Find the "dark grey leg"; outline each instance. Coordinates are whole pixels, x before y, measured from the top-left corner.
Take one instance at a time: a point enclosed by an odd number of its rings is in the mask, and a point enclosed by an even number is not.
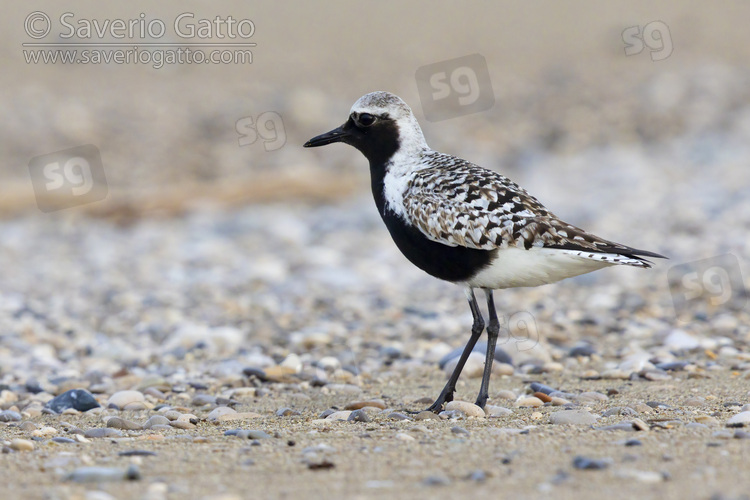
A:
[[[441,411],[444,403],[452,401],[457,381],[469,356],[473,350],[484,329],[485,325],[476,300],[473,290],[469,288],[466,292],[473,318],[473,322],[470,339],[460,357],[457,365],[437,399],[427,410],[437,413]]]
[[[494,303],[492,290],[485,289],[489,314],[489,323],[487,328],[488,338],[485,363],[480,390],[475,404],[483,409],[488,399],[488,393],[489,383],[495,351],[497,341],[500,327]]]

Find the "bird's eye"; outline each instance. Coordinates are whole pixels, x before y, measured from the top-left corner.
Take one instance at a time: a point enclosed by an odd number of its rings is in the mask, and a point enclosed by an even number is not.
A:
[[[364,127],[368,127],[374,124],[376,120],[376,117],[368,113],[361,113],[358,118],[358,124]]]

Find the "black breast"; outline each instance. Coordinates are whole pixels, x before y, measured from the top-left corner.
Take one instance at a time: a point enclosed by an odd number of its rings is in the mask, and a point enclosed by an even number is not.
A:
[[[384,187],[385,165],[375,165],[371,164],[371,172],[372,190],[376,205],[381,216],[394,241],[399,249],[409,261],[429,274],[440,279],[452,282],[461,282],[466,281],[475,275],[489,264],[495,251],[473,249],[460,246],[452,247],[426,238],[417,227],[408,224],[401,218],[386,208],[384,193]]]

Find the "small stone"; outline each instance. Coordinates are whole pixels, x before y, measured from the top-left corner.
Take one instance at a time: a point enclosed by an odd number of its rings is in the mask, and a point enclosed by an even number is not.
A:
[[[534,392],[538,392],[546,395],[550,395],[552,393],[556,391],[557,390],[553,388],[541,383],[536,382],[532,382],[530,386],[532,391]]]
[[[594,425],[600,417],[585,410],[563,410],[550,414],[550,420],[552,424],[561,425]]]
[[[469,436],[470,432],[464,428],[459,426],[455,426],[451,428],[451,432],[454,434]]]
[[[551,402],[552,398],[546,394],[541,392],[535,392],[532,396],[536,397],[545,403]]]
[[[141,476],[140,472],[135,465],[130,465],[127,469],[103,467],[82,467],[74,470],[65,477],[65,480],[81,483],[92,483],[110,481],[133,480],[139,480]]]
[[[450,484],[450,480],[448,478],[441,476],[430,476],[426,478],[421,482],[426,486],[446,486]]]
[[[93,428],[88,430],[84,432],[84,437],[89,438],[97,438],[118,437],[122,437],[122,433],[118,430],[111,428]]]
[[[437,415],[433,412],[428,410],[424,410],[415,415],[414,419],[419,421],[420,420],[439,420],[439,416]]]
[[[470,481],[481,483],[487,480],[487,474],[482,470],[476,470],[469,474],[466,479]]]
[[[729,418],[726,423],[727,427],[737,427],[750,426],[750,411],[745,411],[736,414]]]
[[[694,397],[687,399],[684,403],[685,406],[692,406],[697,407],[704,406],[706,403],[706,399],[702,397]]]
[[[395,435],[395,438],[401,441],[405,441],[409,442],[416,441],[416,439],[412,436],[408,434],[402,432]]]
[[[77,441],[73,439],[65,437],[61,437],[60,436],[56,437],[52,437],[51,441],[59,444],[73,444],[77,443]]]
[[[609,398],[605,394],[597,392],[585,392],[578,394],[574,399],[579,402],[590,402],[607,401]]]
[[[20,413],[10,410],[0,411],[0,422],[14,422],[21,421],[22,417]]]
[[[281,408],[276,412],[276,416],[281,417],[297,416],[301,415],[301,411],[295,410],[291,408],[283,407],[285,408]]]
[[[396,420],[398,421],[402,420],[406,420],[410,421],[415,419],[405,414],[397,412],[393,412],[388,415],[388,418],[392,420]],[[433,412],[429,412],[427,413],[431,413]]]
[[[543,419],[543,414],[541,412],[535,411],[530,416],[532,420],[540,420],[542,417]]]
[[[593,459],[582,456],[576,456],[573,461],[573,468],[581,470],[602,470],[608,468],[612,461],[611,459]]]
[[[486,405],[484,410],[487,417],[492,418],[497,418],[502,417],[513,414],[513,411],[507,408],[499,406],[491,405]]]
[[[251,430],[241,430],[236,436],[246,439],[254,439],[258,440],[263,439],[270,439],[272,435],[270,435],[264,431],[260,430],[253,429]]]
[[[636,439],[630,439],[625,441],[624,445],[627,447],[637,446],[641,446],[642,444],[642,442],[640,440]]]
[[[143,426],[135,422],[117,417],[112,417],[107,420],[107,427],[111,428],[127,430],[142,430]]]
[[[169,425],[170,420],[161,415],[152,415],[143,425],[143,429],[150,429],[154,426],[159,425]]]
[[[325,416],[326,420],[333,420],[346,421],[349,417],[351,415],[352,411],[346,410],[342,410],[344,411],[336,411],[330,414],[326,417]]]
[[[109,397],[108,404],[113,405],[120,409],[124,409],[128,404],[135,403],[145,403],[145,396],[140,391],[130,390],[117,391]]]
[[[463,413],[468,417],[485,418],[485,411],[477,405],[468,402],[462,401],[451,401],[445,405],[445,411],[459,411]]]
[[[55,435],[59,432],[53,427],[46,426],[39,429],[33,430],[31,434],[34,437],[47,437]]]
[[[515,400],[516,399],[516,395],[513,391],[507,390],[502,390],[497,393],[495,397],[501,399],[511,400]]]
[[[47,402],[45,408],[59,414],[63,413],[65,410],[72,409],[82,412],[87,411],[91,409],[100,407],[100,405],[89,391],[82,389],[71,389],[59,395]]]
[[[225,406],[220,406],[213,409],[207,416],[207,421],[218,421],[222,416],[229,415],[237,414],[237,411],[232,408]]]
[[[33,441],[28,440],[24,439],[13,439],[10,443],[10,448],[17,451],[34,451],[34,445]]]
[[[552,406],[561,406],[570,405],[573,403],[572,402],[566,399],[558,397],[550,397],[550,402]]]
[[[700,341],[683,330],[675,329],[664,339],[664,344],[667,348],[677,350],[691,350],[700,347]]]
[[[347,419],[347,421],[352,422],[369,422],[370,420],[366,412],[362,409],[358,409],[350,412],[350,414]]]
[[[539,407],[544,405],[544,402],[536,397],[533,396],[529,397],[522,397],[515,403],[519,407]]]
[[[173,420],[175,421],[170,421],[169,425],[174,428],[186,430],[195,429],[196,427],[197,426],[188,420]]]
[[[642,420],[638,418],[636,418],[631,421],[634,430],[641,431],[647,431],[649,430],[649,426]]]
[[[190,405],[194,406],[215,405],[217,397],[206,394],[196,394],[192,399]]]
[[[345,406],[344,410],[356,410],[361,409],[367,407],[373,407],[381,409],[386,409],[386,406],[383,400],[371,400],[369,401],[359,401],[350,403]]]

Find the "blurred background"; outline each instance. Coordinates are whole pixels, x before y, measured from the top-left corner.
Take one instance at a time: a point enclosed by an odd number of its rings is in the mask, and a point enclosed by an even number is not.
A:
[[[341,145],[304,150],[303,142],[342,123],[355,99],[372,90],[391,90],[412,106],[431,147],[500,171],[525,187],[560,217],[610,239],[671,256],[653,272],[611,270],[579,279],[596,286],[569,297],[584,310],[644,307],[668,328],[676,320],[667,280],[669,266],[732,254],[739,266],[729,270],[744,287],[750,210],[750,31],[750,3],[628,2],[414,2],[404,3],[300,2],[130,2],[122,4],[38,2],[32,7],[17,3],[7,6],[2,25],[0,208],[0,299],[5,323],[12,336],[47,345],[34,352],[51,365],[104,342],[103,337],[124,339],[110,354],[137,363],[148,357],[133,332],[156,344],[192,346],[210,330],[232,348],[265,340],[287,347],[315,332],[341,337],[403,320],[404,307],[425,308],[438,326],[428,327],[418,313],[413,321],[458,345],[469,320],[459,291],[438,284],[407,264],[392,244],[370,200],[367,163],[354,149]],[[63,50],[166,50],[192,43],[252,43],[252,63],[194,64],[43,62],[43,54]],[[183,34],[202,19],[252,20],[251,37],[224,38],[226,25],[187,39],[174,32],[174,20],[186,12]],[[537,304],[536,321],[554,325],[554,310],[542,311],[561,288],[548,287],[503,295],[506,311]],[[102,164],[91,176],[93,199],[70,194],[71,184],[87,182],[65,151],[93,144]],[[451,79],[456,59],[478,54],[468,69],[487,78],[478,81],[482,110],[447,105],[470,87],[473,80]],[[161,19],[167,32],[158,38],[98,36],[95,31],[118,19],[144,26]],[[436,100],[437,84],[449,85],[445,108]],[[3,352],[10,365],[21,358],[8,341]],[[371,320],[368,315],[380,308],[390,312]],[[72,43],[93,43],[87,48],[60,45]]]

